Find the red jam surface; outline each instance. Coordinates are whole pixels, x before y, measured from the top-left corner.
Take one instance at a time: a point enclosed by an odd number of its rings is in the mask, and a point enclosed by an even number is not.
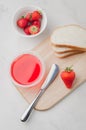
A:
[[[39,79],[42,73],[42,65],[39,59],[35,56],[31,54],[24,54],[20,56],[15,60],[14,61],[11,66],[11,74],[14,80],[18,83],[22,85],[28,85],[34,82]]]

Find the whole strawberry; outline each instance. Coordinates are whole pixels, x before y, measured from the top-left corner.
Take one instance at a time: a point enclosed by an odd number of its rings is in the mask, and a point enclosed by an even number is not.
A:
[[[66,86],[68,88],[72,88],[72,85],[75,78],[75,71],[74,73],[73,69],[70,68],[72,67],[66,67],[66,69],[65,70],[61,72],[61,78]]]
[[[29,28],[30,35],[31,33],[32,35],[38,33],[40,31],[39,27],[35,26],[36,25],[31,25]]]
[[[24,18],[21,18],[17,20],[17,25],[21,28],[23,28],[27,26],[28,22],[28,20]]]
[[[40,28],[41,26],[41,21],[40,20],[36,20],[35,22],[34,20],[32,25],[34,25]]]
[[[24,28],[24,30],[25,34],[30,35],[29,28],[31,26],[28,26]]]
[[[34,11],[32,14],[32,18],[33,22],[35,20],[40,20],[42,17],[42,15],[40,11]]]
[[[28,15],[27,13],[25,17],[28,21],[32,21],[32,13],[28,13]]]

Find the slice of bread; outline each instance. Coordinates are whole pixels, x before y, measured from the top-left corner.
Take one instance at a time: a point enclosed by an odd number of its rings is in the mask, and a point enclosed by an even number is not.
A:
[[[69,51],[74,50],[72,48],[62,47],[55,46],[55,45],[51,43],[51,46],[54,51],[58,51],[59,52],[64,51],[68,51],[71,50]]]
[[[65,25],[67,26],[59,27],[52,33],[52,34],[50,39],[52,44],[54,44],[56,46],[61,47],[65,47],[74,49],[78,49],[86,51],[86,29],[85,29],[78,25]]]
[[[67,45],[63,45],[57,44],[59,45],[55,44],[52,43],[52,45],[56,46],[54,47],[59,47],[64,48],[64,47],[68,49],[68,48],[71,49],[75,50],[86,51],[86,48],[81,47],[83,48],[74,46]]]
[[[80,52],[82,51],[73,50],[69,51],[71,50],[67,51],[65,51],[57,52],[59,51],[55,52],[57,51],[54,52],[58,54],[62,54],[73,53]]]
[[[64,54],[59,54],[55,52],[56,57],[61,58],[66,58],[70,56],[72,56],[78,54],[85,53],[82,51],[78,52],[72,52]]]
[[[82,51],[84,50],[81,50],[75,49],[64,47],[59,47],[55,46],[52,44],[51,44],[53,51],[59,54],[71,52],[74,52],[79,51],[77,52]]]

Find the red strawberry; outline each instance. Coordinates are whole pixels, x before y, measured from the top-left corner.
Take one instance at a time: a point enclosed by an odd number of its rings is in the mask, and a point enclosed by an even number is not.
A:
[[[24,32],[28,35],[30,35],[29,28],[31,26],[28,26],[24,28]]]
[[[39,27],[39,29],[41,25],[41,21],[39,20],[35,20],[37,21],[33,21],[33,25],[35,25]]]
[[[32,21],[32,13],[28,13],[25,17],[28,21]]]
[[[17,21],[17,25],[21,28],[22,28],[26,27],[28,23],[27,19],[23,18],[21,18]]]
[[[36,25],[31,25],[29,28],[30,35],[31,34],[35,34],[39,32],[40,31],[39,27],[35,26]]]
[[[38,11],[34,11],[32,14],[32,20],[35,21],[33,20],[38,20],[42,18],[42,16],[40,12]]]
[[[67,67],[63,72],[62,70],[61,77],[67,88],[72,88],[72,85],[75,78],[75,72],[70,68],[72,67]]]

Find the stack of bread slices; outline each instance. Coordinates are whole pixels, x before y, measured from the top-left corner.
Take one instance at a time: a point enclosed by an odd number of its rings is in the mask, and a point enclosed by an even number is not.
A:
[[[86,52],[86,29],[85,29],[78,25],[67,25],[65,26],[56,28],[54,32],[52,34],[50,39],[51,41],[52,50],[53,49],[56,56],[60,58],[63,58],[77,54],[80,54]]]

